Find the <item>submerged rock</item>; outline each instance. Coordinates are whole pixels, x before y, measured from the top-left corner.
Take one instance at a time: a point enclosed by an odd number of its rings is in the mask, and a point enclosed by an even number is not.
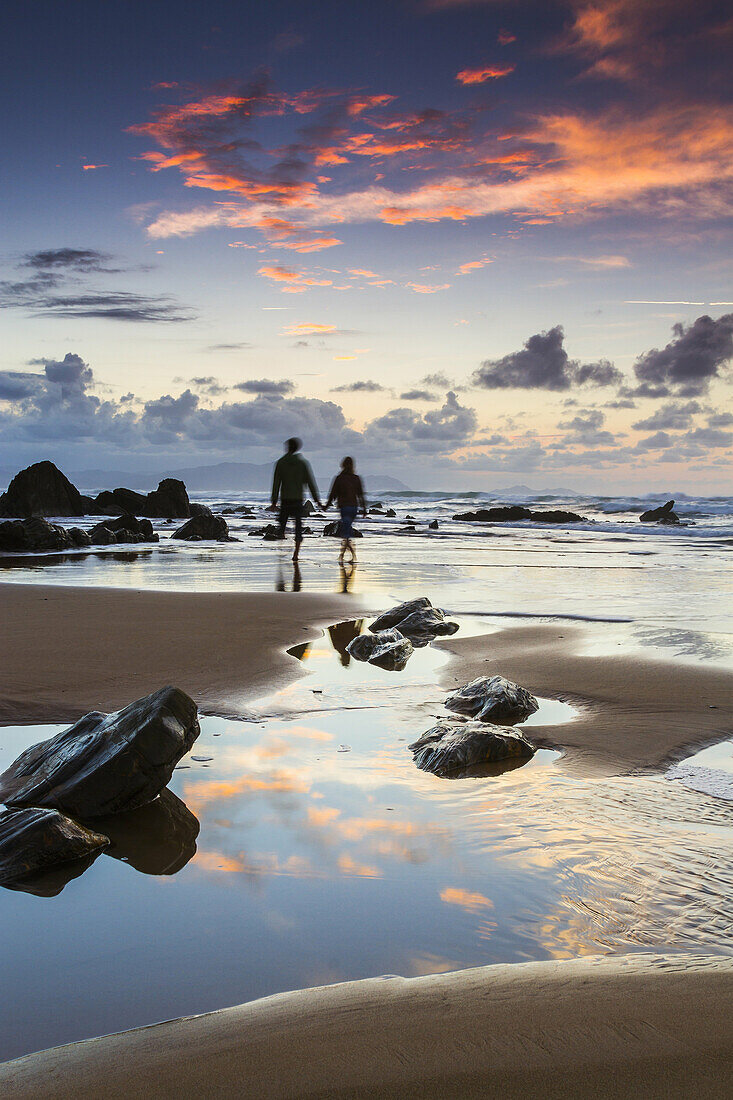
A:
[[[0,813],[0,884],[8,885],[60,865],[95,855],[109,844],[108,837],[88,829],[54,809],[33,807],[21,809],[11,809]]]
[[[144,516],[157,517],[168,519],[187,519],[190,515],[190,503],[184,482],[174,478],[166,478],[159,483],[158,488],[147,495],[143,509]]]
[[[434,520],[430,522],[428,526],[430,530],[438,530],[439,528],[439,523],[437,519],[434,519]]]
[[[46,516],[68,516],[79,517],[86,514],[86,507],[79,491],[59,469],[51,461],[45,460],[33,464],[16,475],[0,498],[0,515],[15,517]]]
[[[27,519],[0,522],[0,552],[14,553],[60,551],[88,547],[92,543],[89,534],[78,527],[65,528],[57,524],[53,524],[38,516]]]
[[[409,638],[416,647],[425,646],[437,636],[448,636],[456,633],[459,628],[457,623],[446,621],[444,614],[440,609],[434,608],[427,597],[420,597],[397,606],[375,619],[369,627],[369,631],[376,632],[396,626],[400,633]]]
[[[409,746],[414,755],[414,762],[418,768],[440,776],[485,764],[516,758],[530,758],[536,751],[530,741],[516,731],[477,721],[459,723],[442,720]]]
[[[445,703],[446,708],[457,713],[486,722],[496,722],[506,724],[512,724],[523,721],[538,710],[539,705],[535,697],[528,691],[517,684],[499,675],[476,679],[446,698]]]
[[[196,505],[197,513],[173,533],[172,537],[176,539],[189,540],[213,540],[222,542],[235,541],[229,534],[229,529],[226,521],[222,516],[213,514],[211,510],[202,505]]]
[[[143,494],[123,487],[118,487],[113,490],[100,492],[94,500],[94,509],[97,514],[104,514],[113,516],[120,515],[142,515],[147,497]]]
[[[389,671],[403,671],[413,651],[413,646],[410,640],[406,638],[396,629],[388,629],[375,634],[360,634],[345,647],[348,654],[356,660],[370,663]]]
[[[675,500],[671,499],[661,506],[654,509],[647,510],[640,515],[640,522],[649,523],[655,522],[661,524],[674,525],[681,524],[680,517],[673,511]]]
[[[279,526],[272,524],[255,528],[248,532],[249,537],[261,537],[266,541],[281,541]]]
[[[116,518],[106,520],[93,527],[89,534],[92,543],[96,545],[110,545],[116,543],[134,543],[159,542],[159,536],[154,531],[149,519],[140,519],[130,514],[124,514]]]
[[[57,809],[81,820],[127,811],[152,801],[168,783],[177,762],[189,751],[200,732],[196,705],[183,691],[172,687],[166,687],[108,715],[92,711],[67,730],[26,750],[0,777],[0,800],[12,806],[43,806]]]

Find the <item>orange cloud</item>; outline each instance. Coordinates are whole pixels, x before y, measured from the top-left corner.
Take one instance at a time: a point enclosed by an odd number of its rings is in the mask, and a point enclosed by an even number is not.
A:
[[[451,284],[432,285],[420,284],[412,282],[409,282],[404,285],[416,293],[425,294],[432,294],[445,289],[449,288]]]
[[[480,260],[470,261],[460,265],[458,271],[462,274],[467,274],[472,271],[483,267],[494,262],[492,259],[485,258]]]
[[[351,98],[347,105],[347,110],[349,115],[354,116],[360,115],[364,110],[385,106],[392,102],[397,98],[393,95],[383,94],[369,96],[355,97]]]
[[[303,293],[308,287],[317,287],[332,286],[332,280],[317,279],[307,275],[303,272],[296,272],[277,265],[263,265],[258,270],[258,274],[274,282],[284,284],[281,288],[285,293]]]
[[[456,80],[465,85],[471,85],[483,83],[490,79],[497,79],[510,74],[514,71],[515,65],[507,65],[505,66],[488,66],[477,69],[468,69],[460,71],[456,76]]]
[[[322,236],[309,239],[281,242],[278,247],[302,253],[308,253],[327,249],[344,243],[339,238]]]
[[[85,171],[96,170],[109,167],[109,164],[94,164],[91,163],[87,164],[83,164],[81,168]]]
[[[290,335],[327,335],[337,333],[336,325],[315,323],[296,323],[286,327],[283,334]]]
[[[374,878],[378,878],[382,877],[382,873],[378,868],[355,861],[351,856],[345,854],[338,857],[338,868],[342,873],[359,877]]]
[[[341,814],[339,809],[325,807],[321,808],[309,807],[307,811],[308,824],[318,827],[324,827],[329,825]]]
[[[446,903],[460,906],[470,912],[474,912],[479,911],[484,908],[493,908],[493,902],[488,898],[480,893],[468,891],[460,888],[444,888],[440,893],[440,899]]]

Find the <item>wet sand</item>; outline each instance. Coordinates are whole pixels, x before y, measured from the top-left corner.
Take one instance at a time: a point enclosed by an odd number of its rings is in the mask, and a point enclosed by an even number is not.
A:
[[[539,696],[555,698],[576,705],[582,713],[570,723],[551,727],[532,726],[531,739],[540,746],[558,748],[564,752],[559,766],[587,775],[618,775],[657,770],[698,748],[733,735],[733,672],[626,655],[583,656],[582,646],[590,637],[590,629],[562,624],[515,628],[479,638],[455,638],[441,644],[454,658],[441,678],[446,689],[478,677],[501,673]]]
[[[723,1097],[733,1089],[733,960],[687,955],[639,955],[628,957],[501,965],[411,979],[377,978],[273,996],[229,1009],[60,1047],[0,1065],[0,1091],[8,1098],[60,1100],[85,1096],[110,1098],[218,1096],[225,1097],[517,1097]]]
[[[73,721],[90,710],[113,710],[170,682],[190,694],[205,713],[246,717],[248,701],[302,675],[301,665],[284,651],[288,646],[317,637],[320,627],[355,614],[355,601],[347,596],[300,593],[204,593],[1,584],[2,629],[0,633],[0,724]]]

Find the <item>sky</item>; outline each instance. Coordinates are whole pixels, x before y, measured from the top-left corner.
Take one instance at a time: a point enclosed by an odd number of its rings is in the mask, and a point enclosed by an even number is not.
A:
[[[121,0],[6,0],[0,18],[3,154],[0,167],[4,220],[0,248],[0,467],[15,469],[46,457],[67,469],[164,470],[226,461],[269,462],[292,433],[300,435],[317,472],[327,475],[348,452],[362,471],[396,476],[415,489],[493,490],[516,483],[609,493],[660,491],[731,493],[733,312],[730,226],[733,138],[730,69],[733,23],[728,4],[703,0],[340,0],[248,4]]]

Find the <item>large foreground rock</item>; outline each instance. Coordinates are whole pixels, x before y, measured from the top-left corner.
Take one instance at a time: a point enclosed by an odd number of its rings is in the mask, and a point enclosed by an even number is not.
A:
[[[33,517],[29,519],[0,522],[0,552],[14,553],[60,551],[82,548],[91,545],[91,539],[88,533],[76,527],[66,529],[60,525],[51,523],[40,517]]]
[[[370,632],[378,632],[395,626],[402,635],[409,638],[415,647],[425,646],[437,636],[449,636],[457,632],[459,628],[457,623],[445,620],[444,614],[439,608],[434,608],[427,597],[420,597],[397,606],[376,618],[369,627]]]
[[[168,477],[160,482],[157,489],[148,494],[142,510],[145,516],[156,518],[175,519],[185,519],[190,517],[190,504],[185,485],[182,481]]]
[[[197,511],[190,519],[174,532],[172,538],[191,541],[206,540],[211,540],[223,542],[234,541],[229,534],[229,529],[226,520],[221,515],[214,515],[208,507],[201,505],[196,505]]]
[[[98,853],[110,843],[108,837],[88,829],[53,809],[33,807],[24,809],[11,809],[0,813],[0,885],[7,885],[65,863],[83,859]]]
[[[43,806],[57,809],[81,820],[127,811],[152,801],[168,783],[177,762],[190,750],[200,731],[195,702],[179,689],[166,687],[108,715],[97,712],[89,713],[67,730],[26,750],[0,777],[0,800],[12,806]]]
[[[494,763],[514,758],[531,758],[536,750],[532,744],[518,732],[478,721],[459,723],[442,720],[409,746],[414,755],[414,762],[418,768],[440,776],[461,771],[480,765]]]
[[[675,500],[671,499],[661,506],[644,512],[639,517],[641,522],[646,523],[656,522],[661,524],[676,525],[681,523],[680,517],[673,511]]]
[[[517,684],[499,675],[478,678],[446,698],[445,703],[446,708],[457,713],[486,722],[509,724],[523,721],[538,710],[539,705],[535,697],[528,691]]]
[[[151,543],[159,541],[159,535],[153,530],[152,523],[147,519],[140,519],[130,514],[124,514],[114,519],[108,519],[96,525],[89,533],[91,541],[94,545],[109,545],[119,543]]]
[[[0,515],[13,517],[48,516],[64,517],[68,516],[79,517],[86,514],[86,509],[80,493],[64,474],[51,461],[45,460],[34,464],[19,472],[11,481],[6,492],[0,496]]]
[[[346,652],[357,661],[367,662],[390,671],[399,671],[403,670],[413,652],[413,646],[410,640],[406,638],[396,629],[388,629],[375,634],[360,634],[346,646]]]
[[[142,516],[147,498],[144,494],[122,487],[113,490],[100,492],[94,500],[95,514],[101,514],[114,516],[128,514]]]

